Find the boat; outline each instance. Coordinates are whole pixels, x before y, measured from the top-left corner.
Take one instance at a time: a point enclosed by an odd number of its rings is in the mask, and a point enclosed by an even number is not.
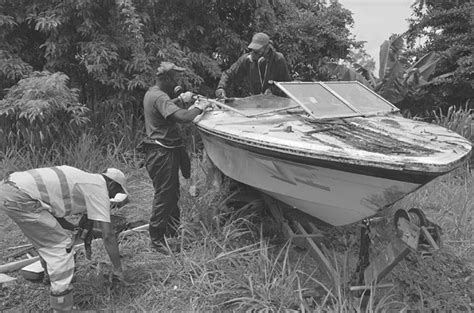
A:
[[[439,176],[444,175],[463,165],[469,158],[472,146],[470,142],[459,134],[437,125],[403,117],[398,108],[360,83],[351,81],[345,82],[274,82],[288,97],[260,95],[235,99],[203,114],[196,123],[207,153],[213,163],[224,175],[258,190],[288,205],[334,226],[348,225],[372,216]]]

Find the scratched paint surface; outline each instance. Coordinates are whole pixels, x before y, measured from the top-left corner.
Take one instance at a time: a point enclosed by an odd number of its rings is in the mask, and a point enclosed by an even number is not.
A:
[[[250,118],[231,111],[215,110],[207,113],[196,125],[203,130],[253,146],[266,149],[276,150],[291,154],[313,157],[318,159],[389,168],[397,167],[414,170],[446,172],[457,166],[457,162],[468,155],[471,149],[471,143],[459,135],[437,125],[406,119],[396,113],[365,117],[358,117],[330,120],[313,120],[302,109],[294,108],[292,100],[281,97],[278,103],[273,103],[277,109],[288,107],[291,109]],[[246,112],[256,113],[270,110],[272,102],[268,100],[253,102],[247,98],[234,100],[232,106]]]
[[[213,162],[225,175],[256,188],[286,203],[333,225],[344,225],[372,215],[380,209],[418,188],[421,183],[456,168],[470,153],[471,143],[459,135],[439,126],[403,118],[397,113],[360,117],[342,118],[331,120],[315,120],[299,108],[295,108],[291,100],[283,98],[282,102],[274,103],[267,98],[259,102],[237,99],[232,105],[244,113],[215,109],[203,115],[197,125],[201,133],[208,154]],[[420,181],[399,179],[401,173],[416,173],[426,180]],[[283,111],[270,112],[273,103],[275,109],[288,108]],[[346,171],[345,169],[363,168],[368,171]],[[303,164],[299,160],[316,160]],[[248,118],[249,113],[260,115]]]
[[[387,154],[407,155],[411,156],[434,153],[436,150],[427,148],[423,146],[401,140],[388,133],[377,132],[368,128],[362,128],[356,123],[350,123],[346,124],[340,125],[337,128],[326,131],[343,143],[356,149],[372,152]]]

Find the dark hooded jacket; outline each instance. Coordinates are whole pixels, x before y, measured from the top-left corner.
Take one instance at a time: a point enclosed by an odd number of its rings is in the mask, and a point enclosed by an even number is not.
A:
[[[250,52],[243,55],[227,70],[223,72],[220,80],[217,89],[228,89],[229,81],[235,82],[242,81],[248,92],[252,95],[263,94],[268,87],[273,94],[283,96],[284,94],[280,91],[278,87],[270,83],[272,81],[291,81],[288,68],[285,57],[271,46],[266,56],[257,61],[252,59]]]

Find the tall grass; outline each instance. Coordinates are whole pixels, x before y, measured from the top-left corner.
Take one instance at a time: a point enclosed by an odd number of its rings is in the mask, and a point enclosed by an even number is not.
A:
[[[433,252],[432,256],[424,258],[417,254],[411,254],[393,270],[392,276],[398,287],[396,291],[411,307],[420,310],[463,311],[470,311],[472,307],[472,299],[474,295],[472,287],[472,272],[474,268],[474,199],[472,175],[467,164],[465,166],[447,175],[436,179],[408,197],[397,203],[396,208],[408,209],[414,207],[421,208],[426,214],[428,219],[440,226],[442,230],[441,241],[441,249]]]
[[[358,300],[354,300],[346,290],[338,289],[334,290],[318,277],[317,271],[306,273],[303,263],[312,261],[305,259],[307,255],[296,260],[291,259],[292,249],[289,243],[279,246],[271,245],[267,239],[261,237],[256,241],[248,241],[255,236],[249,226],[248,208],[244,208],[219,227],[224,232],[212,231],[187,224],[182,231],[185,237],[181,239],[183,249],[181,253],[174,253],[170,256],[163,256],[148,249],[148,239],[146,235],[134,235],[121,242],[121,250],[126,268],[126,278],[130,285],[110,286],[101,273],[111,270],[102,261],[106,257],[100,245],[93,245],[94,259],[89,262],[80,260],[76,285],[76,299],[82,309],[117,309],[125,311],[247,312],[363,312],[367,310]],[[401,307],[400,303],[391,300],[391,295],[382,297],[380,301],[375,298],[375,290],[369,301],[370,312]]]
[[[433,181],[397,204],[397,208],[404,208],[417,207],[422,209],[427,214],[428,218],[437,224],[442,227],[442,237],[444,245],[451,250],[457,257],[474,260],[474,205],[473,180],[469,167],[466,163],[463,167]]]
[[[183,223],[179,229],[181,252],[165,256],[150,250],[148,233],[136,233],[121,240],[120,249],[127,283],[111,284],[107,275],[112,270],[105,250],[100,240],[92,244],[93,260],[86,260],[82,251],[78,250],[74,287],[75,302],[80,310],[131,311],[220,312],[224,311],[233,312],[255,311],[272,312],[360,312],[367,310],[347,290],[347,285],[334,288],[332,282],[326,281],[319,268],[307,253],[295,253],[289,242],[273,243],[264,234],[261,224],[263,211],[262,202],[257,200],[240,207],[231,208],[227,205],[229,197],[233,195],[228,184],[224,184],[221,190],[201,189],[200,198],[192,197],[183,185],[182,196]],[[15,310],[34,311],[47,309],[47,287],[36,293],[27,292],[31,285],[23,281],[11,294],[18,296],[26,292],[30,295],[29,301],[16,304]],[[401,307],[390,301],[390,296],[380,296],[374,291],[370,304],[374,310]],[[85,142],[74,149],[79,165],[90,166],[87,156],[92,150]],[[348,255],[340,257],[334,254],[332,262],[342,278],[346,276]],[[145,204],[136,196],[137,203],[129,204],[138,210]]]
[[[113,147],[115,151],[127,152],[133,150],[144,136],[144,127],[142,107],[138,99],[126,98],[115,98],[102,101],[92,106],[90,118],[90,130],[97,138],[99,145],[108,148]]]
[[[4,152],[0,152],[0,177],[3,177],[6,173],[16,171],[26,170],[34,168],[62,165],[67,165],[76,167],[91,172],[100,172],[104,170],[108,167],[114,167],[125,168],[126,165],[135,166],[138,161],[138,156],[134,154],[123,154],[121,144],[116,145],[112,143],[105,148],[100,145],[97,136],[86,132],[73,142],[67,143],[59,143],[47,149],[37,148],[27,146],[20,148],[16,148],[8,149]]]
[[[449,129],[454,131],[468,139],[472,139],[472,109],[470,109],[468,101],[465,106],[457,108],[454,106],[449,107],[445,115],[441,109],[437,111],[433,111],[434,123],[438,124]]]
[[[425,309],[424,300],[435,306],[437,296],[444,301],[440,306],[446,308],[465,308],[466,298],[454,293],[452,286],[443,285],[435,277],[442,271],[464,270],[462,266],[444,262],[436,265],[414,258],[398,265],[391,279],[400,283],[406,290],[381,290],[372,288],[367,303],[348,291],[348,278],[355,251],[342,252],[330,249],[326,254],[343,283],[336,286],[323,275],[319,266],[306,252],[296,253],[288,242],[274,242],[265,235],[264,227],[272,222],[264,216],[263,203],[258,199],[240,207],[229,206],[229,199],[235,195],[235,188],[227,180],[216,190],[206,184],[202,156],[194,156],[192,180],[183,182],[181,193],[182,224],[179,230],[181,252],[165,256],[149,249],[148,233],[136,233],[120,241],[120,247],[127,283],[111,284],[106,274],[112,270],[101,241],[93,242],[93,260],[87,261],[79,250],[74,284],[76,303],[81,310],[130,311],[202,311],[206,312],[237,311],[288,312],[378,312],[407,310],[414,292],[418,293],[419,309]],[[442,226],[444,245],[460,258],[469,259],[473,252],[473,212],[472,179],[467,168],[436,180],[397,204],[401,208],[422,207],[430,219]],[[10,170],[18,170],[50,165],[67,164],[97,173],[110,165],[132,172],[142,193],[152,193],[152,187],[142,182],[148,179],[144,170],[133,170],[138,160],[134,154],[124,155],[122,142],[113,142],[104,148],[92,133],[79,137],[76,143],[47,151],[37,152],[26,147],[21,150],[9,150],[0,156],[0,163],[2,174]],[[47,309],[47,286],[29,284],[20,278],[21,282],[10,293],[10,299],[22,299],[24,293],[28,295],[28,301],[16,301],[13,310],[38,311]],[[141,197],[134,195],[128,209],[137,215],[143,214],[143,207],[151,205]],[[187,191],[192,184],[198,184],[200,193],[197,198]],[[436,288],[446,291],[446,295],[437,295]],[[425,273],[431,274],[431,280],[423,281]],[[445,275],[446,281],[454,276]]]

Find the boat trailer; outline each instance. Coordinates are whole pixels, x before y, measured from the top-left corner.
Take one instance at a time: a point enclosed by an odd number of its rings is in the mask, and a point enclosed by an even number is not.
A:
[[[372,223],[377,222],[375,217],[362,220],[363,227],[361,228],[359,258],[356,272],[359,275],[357,283],[367,287],[371,286],[375,286],[402,260],[411,252],[416,252],[420,253],[424,256],[429,256],[431,252],[439,249],[441,238],[441,228],[436,224],[428,220],[422,210],[418,208],[412,208],[408,210],[399,209],[394,215],[393,221],[396,233],[386,247],[376,256],[371,261],[369,252],[370,242],[370,231]]]
[[[380,284],[383,278],[402,260],[411,252],[420,253],[424,256],[429,256],[434,251],[439,249],[441,237],[441,227],[428,220],[422,210],[417,208],[412,208],[408,210],[399,210],[394,214],[393,223],[395,230],[395,236],[391,236],[391,240],[380,253],[372,258],[370,254],[371,232],[377,223],[386,221],[387,217],[374,217],[364,219],[360,226],[360,244],[358,260],[353,278],[349,289],[364,294],[372,288],[392,287],[392,284]],[[324,233],[310,221],[305,221],[305,227],[296,219],[287,216],[282,225],[283,234],[297,247],[307,249],[312,257],[325,268],[327,274],[336,288],[342,284],[341,278],[328,256],[328,250],[323,243]]]

